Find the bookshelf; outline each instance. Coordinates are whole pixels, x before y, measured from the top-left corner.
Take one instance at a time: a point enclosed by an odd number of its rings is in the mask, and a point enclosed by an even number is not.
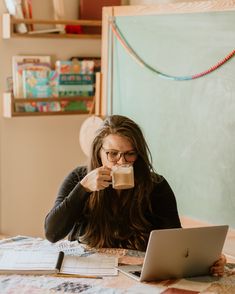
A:
[[[84,114],[90,114],[94,113],[95,101],[96,97],[95,96],[87,97],[73,97],[39,98],[14,98],[12,94],[10,93],[3,93],[3,117],[8,118],[16,117],[35,116],[59,115]],[[78,101],[87,101],[91,102],[91,106],[90,111],[76,110],[71,110],[49,111],[38,112],[30,111],[16,111],[16,107],[18,103],[19,104],[23,105],[28,103],[49,102],[47,103],[54,102],[76,102]]]
[[[102,20],[57,20],[35,19],[19,19],[14,17],[9,14],[5,13],[2,18],[2,35],[3,39],[18,38],[51,38],[64,39],[68,38],[73,39],[101,39],[101,34],[83,34],[85,33],[78,34],[56,33],[50,32],[52,33],[39,33],[38,31],[22,33],[16,33],[14,27],[18,24],[24,24],[28,25],[32,24],[49,25],[74,25],[74,26],[78,25],[84,27],[102,27]]]
[[[99,109],[100,99],[100,90],[96,91],[100,88],[99,83],[100,79],[99,77],[99,73],[96,73],[95,95],[91,97],[80,97],[76,96],[70,97],[32,98],[15,98],[12,94],[7,92],[3,93],[3,117],[6,118],[33,116],[64,115],[83,114],[92,114],[97,112],[97,106]],[[97,20],[61,20],[39,19],[19,19],[14,17],[7,13],[4,13],[2,17],[2,39],[21,38],[34,38],[79,39],[83,39],[87,40],[92,39],[101,39],[101,34],[78,34],[56,33],[51,32],[43,33],[39,33],[37,30],[35,34],[30,32],[24,33],[17,33],[15,30],[15,25],[23,23],[27,25],[33,24],[46,25],[77,25],[87,27],[101,27],[103,21]],[[81,110],[39,111],[18,111],[16,106],[20,104],[23,105],[28,103],[47,102],[63,102],[71,102],[86,101],[91,103],[91,107],[89,107],[89,110]]]
[[[3,93],[3,117],[8,118],[32,116],[40,116],[57,115],[92,114],[96,114],[96,115],[100,114],[101,108],[101,73],[97,71],[96,75],[95,94],[96,95],[87,97],[77,96],[64,97],[38,98],[15,98],[11,93],[7,92]],[[36,112],[16,111],[16,105],[19,104],[35,103],[40,102],[61,102],[63,101],[67,102],[71,102],[84,101],[91,102],[91,106],[88,111],[78,110],[68,110],[54,111]]]

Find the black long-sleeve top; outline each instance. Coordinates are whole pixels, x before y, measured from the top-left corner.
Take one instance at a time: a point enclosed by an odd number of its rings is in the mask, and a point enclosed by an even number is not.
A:
[[[85,219],[83,212],[84,207],[91,193],[85,191],[80,182],[87,173],[86,167],[77,167],[64,180],[59,190],[54,206],[47,215],[45,221],[45,234],[47,239],[52,242],[55,242],[69,235],[69,240],[78,240],[79,236],[82,235],[85,229]],[[146,217],[151,224],[152,229],[158,229],[179,228],[181,225],[179,218],[176,201],[173,191],[164,177],[161,177],[161,180],[154,184],[154,187],[150,195],[152,212],[146,211]]]

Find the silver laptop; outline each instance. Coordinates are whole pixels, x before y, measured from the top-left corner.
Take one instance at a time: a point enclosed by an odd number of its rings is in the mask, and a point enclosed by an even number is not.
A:
[[[139,281],[148,281],[200,276],[209,274],[209,270],[212,264],[220,257],[228,229],[228,225],[222,225],[218,226],[191,228],[168,229],[162,230],[154,230],[151,232],[144,260],[143,266],[125,265],[118,266],[118,270]]]

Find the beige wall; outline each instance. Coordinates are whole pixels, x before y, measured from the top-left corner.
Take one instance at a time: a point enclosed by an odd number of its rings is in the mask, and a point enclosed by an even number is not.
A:
[[[0,232],[5,234],[14,235],[22,234],[20,235],[43,236],[43,225],[45,214],[52,207],[58,187],[64,177],[73,167],[84,163],[86,159],[80,148],[78,139],[79,129],[87,115],[75,115],[40,117],[24,117],[8,119],[2,117],[2,99],[0,99],[0,219]],[[6,77],[11,75],[11,56],[19,54],[38,54],[51,55],[54,61],[57,59],[65,59],[75,55],[86,56],[99,56],[101,43],[100,40],[78,40],[66,39],[62,40],[50,39],[20,39],[2,40],[0,37],[0,97],[6,88]],[[44,0],[38,1],[35,0],[33,5],[41,3],[39,7],[36,11],[39,13],[38,18],[49,17],[48,11],[50,11],[51,1]],[[0,1],[0,15],[6,11],[4,1]],[[77,3],[77,1],[69,0],[65,4],[71,3]],[[42,6],[45,12],[41,15]]]

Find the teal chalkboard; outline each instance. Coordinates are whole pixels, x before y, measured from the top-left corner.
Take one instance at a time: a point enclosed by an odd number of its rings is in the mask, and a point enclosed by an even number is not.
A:
[[[126,115],[137,121],[144,131],[151,150],[156,171],[165,176],[174,190],[177,200],[180,214],[217,224],[226,223],[235,229],[235,56],[215,71],[196,80],[178,81],[164,79],[144,66],[140,66],[123,47],[117,39],[113,36],[112,53],[108,57],[113,59],[109,66],[109,76],[112,68],[112,84],[109,77],[107,84],[109,94],[107,112]],[[115,16],[116,23],[125,38],[138,55],[147,63],[153,67],[165,73],[177,76],[192,75],[208,69],[235,49],[235,11],[206,11],[202,12],[151,15]]]

